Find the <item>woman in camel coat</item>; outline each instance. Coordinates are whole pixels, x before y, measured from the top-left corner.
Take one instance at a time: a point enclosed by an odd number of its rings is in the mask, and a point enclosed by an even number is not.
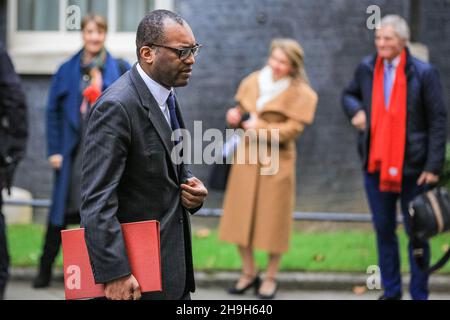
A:
[[[295,204],[296,150],[295,141],[303,131],[306,125],[310,125],[313,121],[318,99],[317,95],[309,86],[303,63],[303,50],[295,40],[287,39],[275,39],[272,44],[267,66],[245,78],[240,85],[236,97],[238,106],[229,110],[227,114],[227,122],[230,127],[260,132],[264,129],[278,129],[278,140],[276,132],[271,136],[279,142],[279,157],[270,161],[278,161],[278,170],[273,174],[263,175],[261,169],[270,166],[259,158],[257,163],[250,161],[251,156],[247,153],[248,161],[242,164],[235,161],[231,169],[224,201],[224,214],[220,222],[219,235],[221,240],[238,245],[243,264],[243,272],[237,284],[228,291],[232,294],[241,294],[253,286],[259,298],[274,298],[277,288],[275,277],[278,271],[281,254],[288,251],[292,222],[292,216]],[[269,264],[262,284],[255,268],[253,253],[254,249],[263,250],[269,253]],[[259,153],[257,148],[250,148],[252,143],[251,139],[241,139],[234,156],[242,152]],[[246,113],[250,113],[250,119],[243,121],[241,116]],[[269,144],[269,154],[276,155],[272,151]]]

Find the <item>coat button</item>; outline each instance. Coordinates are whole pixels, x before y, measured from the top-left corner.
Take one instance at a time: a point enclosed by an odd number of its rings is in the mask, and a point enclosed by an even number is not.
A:
[[[179,222],[181,225],[184,221],[182,217],[179,218]]]

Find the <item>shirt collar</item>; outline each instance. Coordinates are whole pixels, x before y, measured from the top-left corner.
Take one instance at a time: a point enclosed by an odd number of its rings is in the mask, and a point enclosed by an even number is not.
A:
[[[398,68],[397,67],[399,64],[401,59],[401,55],[399,55],[393,59],[391,63],[392,64],[394,68]],[[384,59],[384,64],[385,68],[387,68],[389,63],[387,59]]]
[[[170,90],[161,85],[152,79],[142,68],[138,62],[137,64],[137,69],[141,77],[144,81],[153,96],[157,102],[159,106],[163,106],[165,105],[170,94],[173,90],[173,88],[170,89]]]

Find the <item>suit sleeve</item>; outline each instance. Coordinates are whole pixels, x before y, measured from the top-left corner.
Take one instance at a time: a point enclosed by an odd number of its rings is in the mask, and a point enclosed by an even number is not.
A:
[[[184,181],[194,177],[194,176],[191,171],[186,164],[183,164],[183,173],[182,182],[184,182]],[[186,209],[188,210],[191,215],[192,213],[192,215],[196,213],[203,207],[203,202],[199,207],[191,209]]]
[[[361,74],[363,70],[363,66],[364,65],[360,64],[354,74],[354,76],[350,83],[344,90],[342,94],[342,106],[345,113],[350,121],[358,111],[363,110],[361,90],[360,84],[361,82]]]
[[[445,106],[442,88],[438,73],[435,68],[431,67],[423,75],[423,94],[426,113],[426,117],[428,132],[428,150],[427,159],[424,170],[435,174],[439,174],[444,164],[445,158],[446,143],[447,123],[447,111]]]
[[[85,238],[93,272],[96,283],[106,283],[130,275],[131,271],[126,251],[120,223],[117,218],[118,202],[117,189],[125,168],[128,151],[131,140],[131,124],[126,112],[122,106],[116,102],[100,101],[91,113],[87,127],[84,148],[82,172],[82,192],[81,219],[82,225],[85,229]]]

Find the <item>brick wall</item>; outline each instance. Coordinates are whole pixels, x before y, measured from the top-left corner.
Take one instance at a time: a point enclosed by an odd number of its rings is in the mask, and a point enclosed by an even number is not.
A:
[[[186,119],[192,129],[193,120],[202,120],[204,128],[224,128],[224,118],[227,108],[233,105],[233,96],[241,79],[264,64],[270,42],[273,37],[291,37],[300,41],[306,53],[306,67],[313,87],[319,94],[320,98],[315,124],[307,130],[298,142],[298,200],[297,205],[299,210],[360,212],[367,211],[362,184],[360,164],[356,151],[356,136],[341,111],[340,100],[341,89],[350,81],[355,68],[363,56],[373,52],[373,32],[366,29],[366,7],[371,4],[379,4],[383,14],[394,13],[409,17],[410,1],[341,0],[337,1],[318,0],[312,1],[265,0],[207,0],[176,0],[176,10],[182,14],[190,24],[199,42],[205,46],[197,61],[190,87],[178,90]],[[48,197],[51,190],[51,173],[45,161],[44,109],[50,77],[42,76],[23,78],[30,107],[31,133],[28,157],[21,166],[17,179],[17,184],[31,190],[36,197]],[[450,55],[448,42],[450,30],[449,21],[450,17],[449,0],[433,0],[421,5],[420,11],[421,23],[419,39],[430,47],[431,59],[439,68],[448,92],[450,81],[450,72],[447,60]],[[203,179],[207,179],[210,168],[205,165],[193,166],[194,173]],[[221,194],[213,194],[207,206],[220,206]]]
[[[298,144],[298,168],[297,172],[298,190],[298,208],[302,210],[321,211],[341,211],[358,212],[367,210],[362,189],[359,160],[356,153],[355,135],[343,115],[340,104],[341,89],[350,79],[356,66],[362,57],[372,52],[373,32],[366,29],[366,7],[374,3],[379,4],[385,13],[398,12],[404,15],[408,14],[408,1],[305,1],[238,1],[195,1],[179,1],[179,8],[191,25],[199,41],[205,44],[205,49],[198,61],[191,87],[183,90],[183,104],[191,120],[202,120],[211,127],[224,127],[223,121],[226,110],[233,102],[233,96],[240,80],[250,72],[261,67],[265,61],[271,39],[275,37],[291,37],[300,41],[306,53],[306,67],[313,87],[320,95],[316,120],[313,126],[307,129]],[[207,177],[208,169],[202,167],[197,170],[202,177]],[[259,16],[265,16],[265,23],[258,23]]]
[[[432,0],[428,1],[421,1],[419,6],[420,12],[418,31],[418,40],[423,43],[428,47],[430,56],[430,62],[436,66],[440,74],[447,108],[450,108],[450,22],[450,0]]]

